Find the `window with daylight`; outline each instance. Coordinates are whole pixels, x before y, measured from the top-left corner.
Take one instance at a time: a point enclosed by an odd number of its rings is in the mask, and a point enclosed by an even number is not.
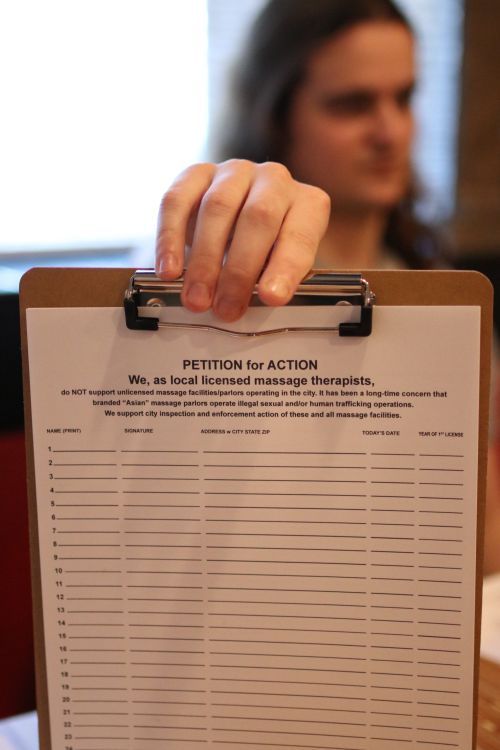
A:
[[[75,262],[132,265],[137,253],[151,260],[158,205],[165,188],[180,169],[201,157],[207,126],[207,1],[131,0],[7,0],[0,7],[0,99],[3,107],[0,146],[0,288],[16,288],[20,272],[30,265]]]

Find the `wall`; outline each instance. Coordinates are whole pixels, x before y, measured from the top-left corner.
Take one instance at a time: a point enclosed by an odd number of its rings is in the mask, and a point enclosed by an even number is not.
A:
[[[457,199],[454,232],[458,248],[462,254],[479,253],[491,254],[500,253],[500,62],[498,35],[500,24],[500,3],[496,0],[466,0],[464,35],[464,52],[462,76],[462,100],[459,141]]]

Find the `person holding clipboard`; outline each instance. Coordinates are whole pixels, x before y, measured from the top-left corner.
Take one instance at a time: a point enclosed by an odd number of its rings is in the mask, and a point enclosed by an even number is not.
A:
[[[179,277],[186,263],[182,301],[189,310],[202,312],[211,308],[224,321],[235,321],[244,313],[255,283],[262,301],[269,305],[287,304],[299,282],[312,267],[343,269],[373,268],[426,269],[446,267],[438,235],[416,219],[413,210],[415,194],[411,157],[414,128],[411,96],[416,84],[415,39],[410,23],[392,0],[270,0],[255,22],[237,78],[229,126],[222,147],[223,162],[199,164],[187,168],[165,193],[160,210],[155,271],[164,279]],[[500,569],[497,530],[500,526],[496,451],[490,450],[485,552],[485,573]],[[191,249],[187,261],[183,258],[186,244]]]
[[[316,0],[312,3],[275,0],[269,3],[256,21],[240,71],[230,117],[229,130],[220,150],[227,162],[192,166],[180,175],[164,196],[160,217],[157,270],[164,277],[179,276],[184,263],[184,244],[192,246],[186,277],[184,299],[189,309],[204,310],[211,306],[220,317],[229,321],[242,315],[254,283],[259,279],[260,295],[267,304],[281,304],[289,300],[296,285],[314,263],[318,267],[351,268],[403,267],[426,268],[442,265],[436,236],[414,219],[411,155],[414,127],[411,97],[416,82],[415,41],[409,22],[391,0]]]

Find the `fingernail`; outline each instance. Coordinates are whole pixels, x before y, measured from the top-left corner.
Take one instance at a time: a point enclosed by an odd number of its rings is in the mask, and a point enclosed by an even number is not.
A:
[[[243,308],[241,301],[235,298],[223,297],[219,300],[217,300],[215,307],[215,311],[218,316],[225,320],[230,321],[237,319],[242,314]]]
[[[170,276],[179,274],[178,265],[176,256],[172,254],[166,254],[161,257],[158,268],[159,275],[165,274]]]
[[[266,284],[266,291],[270,293],[274,296],[280,299],[287,299],[290,295],[290,286],[288,282],[285,278],[281,277],[277,277]]]
[[[189,286],[186,292],[186,300],[189,305],[197,309],[207,309],[211,303],[211,296],[208,288],[205,283],[197,282]]]

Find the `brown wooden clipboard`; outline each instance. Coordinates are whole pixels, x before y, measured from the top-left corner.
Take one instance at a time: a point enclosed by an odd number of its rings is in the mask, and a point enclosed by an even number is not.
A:
[[[42,605],[33,442],[36,438],[32,429],[26,314],[27,308],[104,307],[122,307],[126,288],[135,269],[100,269],[40,268],[29,271],[22,279],[20,291],[23,369],[27,447],[27,472],[32,560],[32,574],[37,683],[37,701],[39,720],[40,745],[43,750],[51,749],[44,642],[44,626]],[[487,464],[490,361],[492,330],[492,287],[488,280],[479,273],[467,271],[365,271],[362,275],[369,283],[376,296],[375,315],[377,306],[424,306],[428,305],[477,306],[481,307],[480,376],[478,483],[478,509],[474,694],[474,738],[477,720],[482,572],[482,555],[484,532],[486,469]]]

